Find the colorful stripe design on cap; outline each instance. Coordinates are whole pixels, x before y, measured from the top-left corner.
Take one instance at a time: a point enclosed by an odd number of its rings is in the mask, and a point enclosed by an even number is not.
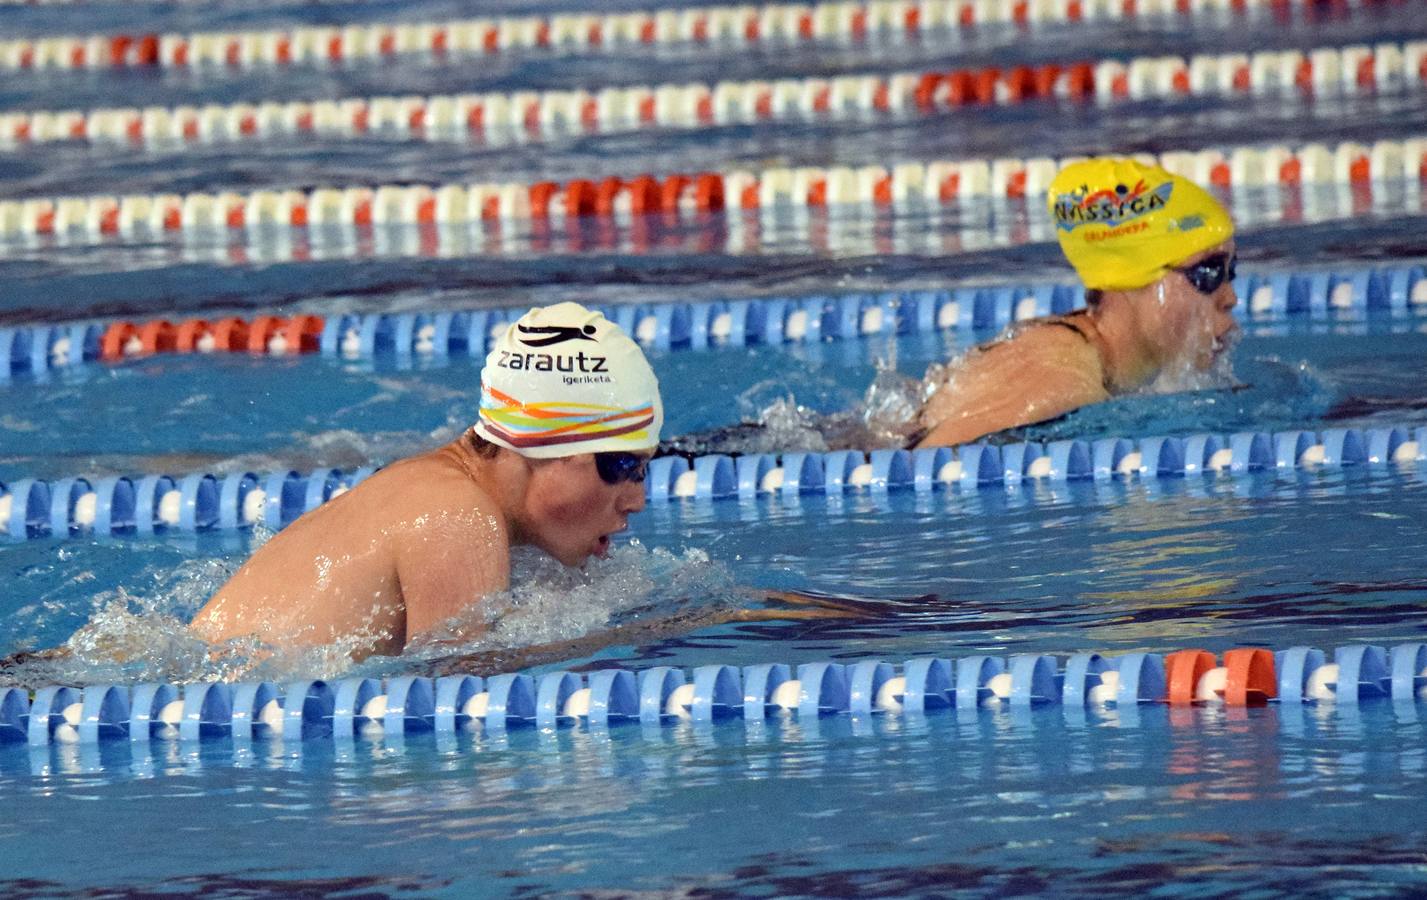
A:
[[[654,412],[652,405],[629,409],[594,404],[572,403],[556,401],[533,403],[525,403],[496,389],[484,386],[479,414],[486,427],[496,436],[519,449],[575,443],[617,437],[636,438],[654,422]]]

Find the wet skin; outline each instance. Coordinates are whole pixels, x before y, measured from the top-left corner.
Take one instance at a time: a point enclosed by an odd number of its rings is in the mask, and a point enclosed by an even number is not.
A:
[[[922,408],[919,422],[926,432],[918,447],[948,446],[969,442],[1002,430],[1052,419],[1074,410],[1148,385],[1166,371],[1210,370],[1237,327],[1232,312],[1238,299],[1228,279],[1209,295],[1199,292],[1180,271],[1217,254],[1235,252],[1232,240],[1185,259],[1152,284],[1137,289],[1105,291],[1097,306],[1058,320],[1075,321],[1080,331],[1037,319],[1013,327],[1006,336],[975,348],[951,366],[944,383]]]
[[[348,492],[300,518],[259,549],[197,615],[191,627],[200,637],[213,642],[249,636],[274,646],[311,646],[338,643],[355,658],[400,652],[410,640],[437,630],[456,615],[469,620],[472,607],[509,586],[511,545],[532,544],[568,566],[580,565],[591,555],[607,555],[612,535],[627,528],[628,516],[644,507],[644,487],[636,481],[610,485],[600,479],[591,453],[549,460],[530,460],[504,449],[489,457],[478,454],[464,436],[438,450],[392,464]]]

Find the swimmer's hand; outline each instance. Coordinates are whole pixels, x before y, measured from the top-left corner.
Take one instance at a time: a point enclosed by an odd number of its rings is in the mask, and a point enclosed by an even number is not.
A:
[[[80,686],[64,669],[72,654],[66,646],[31,651],[20,651],[0,659],[0,685],[7,687],[17,687],[31,691],[47,685]]]
[[[866,601],[813,592],[804,592],[763,589],[744,589],[742,593],[755,601],[776,603],[783,606],[733,610],[729,621],[759,621],[865,618],[876,613]],[[798,607],[791,610],[785,607]]]

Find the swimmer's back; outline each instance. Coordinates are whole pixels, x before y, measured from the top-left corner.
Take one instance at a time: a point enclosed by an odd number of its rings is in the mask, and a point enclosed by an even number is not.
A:
[[[254,634],[268,642],[279,636],[285,644],[314,645],[330,643],[336,634],[364,634],[358,654],[399,652],[409,637],[427,628],[475,598],[439,596],[473,589],[468,582],[490,583],[502,589],[508,580],[508,538],[492,499],[472,480],[454,444],[389,466],[348,492],[311,511],[263,545],[194,619],[193,629],[210,641]],[[444,584],[428,583],[442,567],[431,563],[461,553],[460,568],[473,578],[444,579]]]
[[[1004,338],[974,349],[949,369],[947,379],[923,407],[920,420],[927,433],[917,446],[946,446],[968,442],[1013,427],[1049,420],[1082,406],[1109,399],[1098,336],[1089,317],[1082,313],[1034,320],[1019,326]]]

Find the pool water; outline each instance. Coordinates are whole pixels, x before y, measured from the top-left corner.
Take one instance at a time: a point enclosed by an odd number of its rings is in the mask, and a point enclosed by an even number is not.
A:
[[[1027,723],[995,718],[826,723],[758,729],[621,731],[611,737],[519,733],[497,747],[359,747],[349,754],[323,747],[236,758],[222,749],[144,759],[122,781],[81,774],[6,778],[5,789],[28,814],[3,826],[7,843],[35,852],[34,863],[12,867],[6,893],[29,897],[121,889],[181,896],[260,896],[299,889],[312,896],[438,896],[689,892],[716,896],[905,896],[931,893],[1088,895],[1162,893],[1187,884],[1208,895],[1411,893],[1421,880],[1420,796],[1404,785],[1422,779],[1421,726],[1372,712],[1358,721],[1257,711],[1237,720],[1198,714],[1175,724],[1162,709],[1135,729],[1100,723],[1077,728],[1036,713]],[[66,862],[55,846],[115,847],[90,854],[87,866]],[[94,807],[144,812],[97,817]],[[22,832],[47,834],[43,846]]]
[[[1380,702],[1250,707],[997,708],[909,714],[466,731],[371,738],[28,745],[0,740],[0,892],[7,896],[762,896],[1057,895],[1352,896],[1421,894],[1427,867],[1423,704]],[[494,631],[461,646],[351,663],[334,651],[255,659],[209,651],[183,624],[270,531],[0,542],[0,656],[71,642],[74,658],[0,666],[0,685],[309,678],[859,661],[991,655],[1393,645],[1426,640],[1427,464],[1401,464],[1162,478],[650,504],[611,559],[571,572],[533,554],[516,555],[517,588],[491,602]],[[83,319],[472,309],[578,299],[599,304],[912,290],[1066,277],[1029,202],[759,219],[717,214],[699,220],[516,230],[499,241],[416,230],[23,242],[0,245],[0,326]],[[77,145],[0,149],[0,198],[460,180],[516,180],[997,156],[1414,137],[1421,131],[1426,93],[1413,91],[1336,97],[996,107],[884,122],[812,123],[590,136],[511,146],[387,140],[221,144],[189,152]],[[220,355],[94,363],[0,381],[0,482],[114,474],[264,471],[378,465],[454,438],[473,418],[481,361]],[[699,81],[1416,40],[1425,33],[1412,3],[1329,10],[1316,4],[1284,14],[1093,23],[1032,31],[987,27],[911,41],[751,50],[672,48],[306,69],[9,73],[0,81],[0,111]],[[997,440],[1427,426],[1427,317],[1346,313],[1328,318],[1247,316],[1231,369],[1205,391],[1125,397]],[[670,438],[760,419],[774,426],[741,450],[820,448],[824,417],[856,409],[881,368],[912,378],[992,334],[948,333],[649,354],[664,392]],[[1235,192],[1244,266],[1276,271],[1418,262],[1425,255],[1421,185]],[[465,16],[441,2],[113,5],[0,7],[8,36],[132,29],[183,31]],[[728,622],[730,612],[768,605],[758,590],[809,590],[848,599],[846,619]],[[533,14],[574,6],[531,2],[481,12]]]
[[[978,894],[1132,892],[1192,883],[1203,892],[1337,895],[1365,890],[1411,891],[1421,878],[1423,742],[1420,712],[1381,702],[1360,707],[1146,708],[1072,715],[1061,707],[940,714],[617,727],[379,740],[172,744],[0,748],[0,778],[12,815],[3,827],[13,878],[35,877],[63,887],[260,895],[282,889],[372,891],[381,896],[698,890],[718,894],[904,894],[959,889]],[[1356,474],[1196,485],[1075,486],[1063,492],[896,495],[752,506],[730,503],[660,507],[639,518],[635,536],[673,552],[684,585],[719,592],[730,578],[773,587],[809,587],[866,598],[855,621],[719,626],[634,647],[616,646],[560,665],[705,665],[1099,649],[1112,652],[1418,640],[1426,582],[1421,578],[1420,473]],[[162,575],[189,551],[167,547],[81,551],[87,569],[128,565],[150,575],[127,582],[139,598],[182,596]],[[6,620],[43,619],[57,632],[81,623],[99,580],[65,586]],[[20,584],[52,584],[78,569],[57,546],[19,545]],[[619,557],[589,576],[607,605],[629,602]],[[51,856],[54,845],[90,845],[85,866]],[[414,663],[379,659],[360,671],[402,673]],[[631,546],[619,555],[655,569],[668,565]],[[15,880],[9,891],[43,890]]]
[[[13,438],[0,453],[0,480],[106,474],[265,471],[288,466],[306,471],[325,465],[351,469],[400,457],[455,437],[473,420],[481,361],[470,358],[346,361],[311,355],[273,359],[224,354],[218,357],[178,356],[78,367],[49,374],[48,382],[13,384],[1,424]],[[1017,438],[1043,440],[1156,434],[1424,424],[1427,414],[1427,320],[1403,319],[1246,323],[1228,375],[1214,381],[1211,391],[1133,395],[1014,433]],[[878,337],[825,343],[650,353],[666,404],[666,437],[696,434],[737,422],[766,420],[783,410],[785,427],[723,450],[823,449],[816,427],[824,417],[859,408],[881,365],[916,380],[934,363],[944,362],[988,334],[945,333]],[[144,428],[124,427],[135,419],[147,422]]]

